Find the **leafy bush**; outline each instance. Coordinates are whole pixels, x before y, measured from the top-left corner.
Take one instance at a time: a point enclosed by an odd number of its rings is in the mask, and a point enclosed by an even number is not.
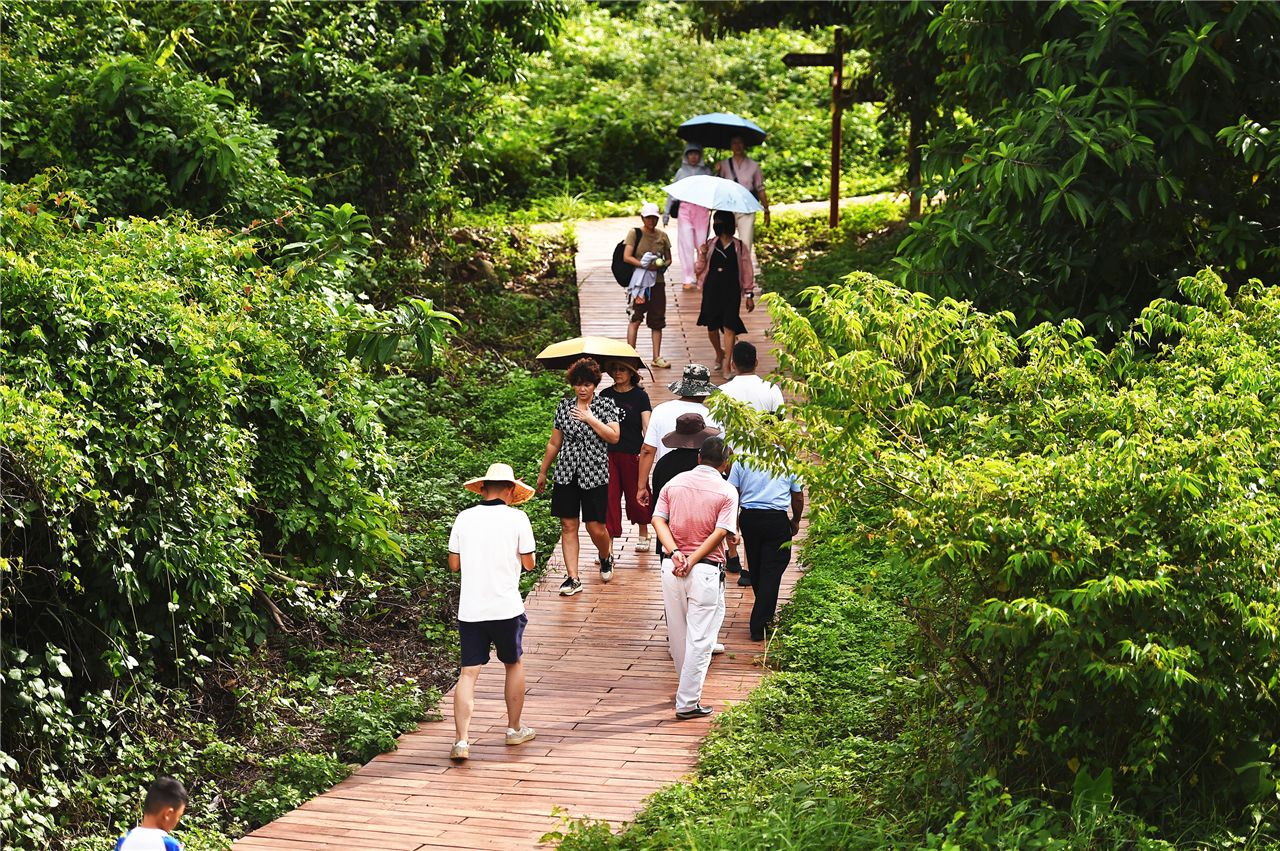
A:
[[[235,806],[237,815],[247,823],[254,826],[265,824],[292,810],[321,792],[325,791],[348,776],[352,770],[349,766],[329,755],[294,751],[266,760],[261,766],[264,779],[258,781]]]
[[[904,603],[922,637],[928,671],[962,731],[960,764],[991,766],[1016,790],[1040,789],[1050,802],[1068,803],[1077,773],[1112,771],[1119,805],[1163,826],[1214,813],[1276,812],[1277,716],[1269,704],[1280,680],[1280,600],[1269,568],[1280,556],[1280,495],[1274,475],[1280,449],[1280,291],[1253,282],[1229,301],[1222,280],[1206,271],[1181,283],[1190,306],[1153,302],[1111,353],[1102,353],[1076,322],[1039,327],[1016,339],[1007,332],[1012,317],[983,315],[964,304],[907,293],[866,275],[851,275],[845,284],[806,292],[804,314],[772,298],[786,387],[807,394],[794,422],[764,425],[747,443],[767,456],[774,441],[790,456],[843,459],[804,470],[818,501],[849,501],[867,517],[891,507],[892,516],[877,529],[921,585]]]
[[[377,755],[395,748],[395,739],[402,733],[414,728],[439,702],[440,694],[432,690],[424,692],[414,681],[410,680],[388,689],[370,690],[336,697],[323,721],[327,730],[337,737],[339,755],[347,759],[363,763]]]

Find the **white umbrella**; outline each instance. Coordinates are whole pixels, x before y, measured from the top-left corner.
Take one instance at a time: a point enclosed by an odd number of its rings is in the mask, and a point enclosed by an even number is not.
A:
[[[763,207],[749,191],[734,181],[711,175],[694,175],[664,187],[664,191],[674,199],[710,209],[741,213],[751,213],[763,211]]]

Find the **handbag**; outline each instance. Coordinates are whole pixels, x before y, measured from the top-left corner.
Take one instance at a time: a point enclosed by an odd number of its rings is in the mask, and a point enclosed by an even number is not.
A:
[[[678,199],[673,199],[669,209],[669,215],[673,218],[678,218],[681,201]]]

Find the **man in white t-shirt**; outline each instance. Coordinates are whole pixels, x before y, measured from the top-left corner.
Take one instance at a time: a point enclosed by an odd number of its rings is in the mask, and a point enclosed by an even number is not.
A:
[[[508,718],[506,745],[517,745],[534,738],[535,731],[521,722],[526,679],[522,662],[522,638],[527,619],[519,585],[521,572],[534,570],[536,543],[528,516],[514,506],[530,499],[535,490],[516,478],[509,464],[492,464],[484,476],[466,482],[464,487],[483,496],[483,502],[459,513],[450,532],[448,562],[449,570],[462,573],[458,613],[461,650],[460,675],[455,690],[454,706],[456,738],[449,757],[458,763],[469,758],[469,727],[474,706],[475,687],[481,667],[489,662],[491,646],[506,669],[505,693]]]
[[[681,380],[668,385],[668,389],[680,398],[662,403],[653,408],[640,452],[638,464],[638,499],[642,505],[652,505],[651,474],[654,464],[672,449],[663,444],[662,438],[676,430],[676,422],[681,415],[689,413],[700,414],[708,427],[719,427],[704,404],[705,398],[718,390],[710,381],[710,372],[707,367],[697,364],[689,364],[684,368]]]
[[[777,386],[763,379],[755,373],[758,363],[758,355],[756,347],[748,341],[739,341],[734,346],[731,354],[736,376],[718,389],[725,395],[748,404],[760,411],[768,413],[776,411],[786,403],[781,391]]]

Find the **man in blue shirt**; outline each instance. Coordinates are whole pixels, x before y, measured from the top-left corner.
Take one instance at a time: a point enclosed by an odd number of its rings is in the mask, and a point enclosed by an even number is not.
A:
[[[750,619],[750,636],[753,641],[763,641],[766,626],[770,625],[775,616],[781,578],[791,558],[791,541],[798,531],[804,505],[804,498],[801,482],[793,475],[774,476],[739,462],[733,466],[728,482],[738,490],[740,503],[739,526],[747,558],[752,574],[752,584],[755,600]]]

